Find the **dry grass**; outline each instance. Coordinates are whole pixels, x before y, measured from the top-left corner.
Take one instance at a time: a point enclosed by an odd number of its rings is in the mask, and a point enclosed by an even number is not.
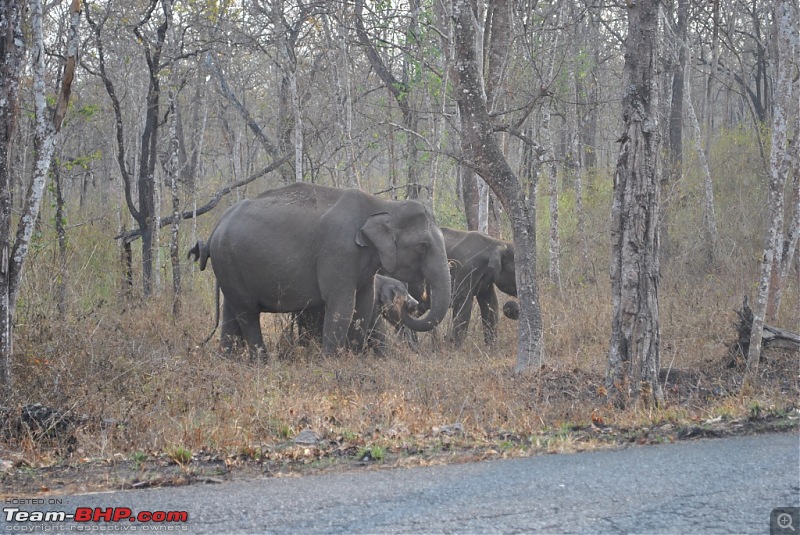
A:
[[[726,367],[728,346],[735,337],[733,322],[743,294],[754,294],[763,216],[743,218],[754,198],[728,183],[721,184],[719,207],[723,257],[711,268],[702,257],[701,212],[692,191],[701,183],[690,176],[666,196],[671,205],[670,256],[660,288],[661,345],[666,401],[660,408],[635,406],[623,412],[607,407],[603,391],[611,311],[607,270],[608,181],[597,179],[587,186],[593,197],[586,205],[592,266],[580,266],[573,214],[566,208],[562,214],[564,290],[560,296],[542,279],[541,300],[545,323],[546,367],[523,375],[515,375],[516,323],[501,317],[499,347],[486,349],[475,313],[466,345],[456,350],[443,343],[441,331],[423,336],[419,354],[399,345],[382,359],[371,354],[324,357],[316,346],[296,347],[286,339],[287,317],[265,317],[262,324],[271,355],[266,363],[253,363],[244,355],[223,356],[211,345],[198,347],[213,326],[213,274],[186,272],[182,314],[174,319],[169,291],[147,300],[121,296],[121,263],[109,237],[115,235],[115,223],[104,220],[71,230],[68,312],[60,317],[51,299],[59,276],[53,242],[34,243],[18,312],[14,363],[15,389],[0,396],[0,404],[15,410],[32,402],[86,416],[70,441],[34,436],[29,432],[0,432],[0,454],[8,451],[32,464],[66,458],[127,458],[204,451],[226,456],[260,457],[309,427],[351,458],[365,451],[428,452],[455,446],[493,452],[559,451],[587,446],[580,433],[621,436],[629,430],[689,426],[722,417],[727,421],[740,421],[764,414],[777,414],[800,404],[800,368],[796,354],[768,353],[759,384],[742,389],[742,369]],[[777,325],[800,331],[800,299],[797,276],[792,276]],[[542,199],[540,243],[546,243],[546,199]],[[546,257],[539,255],[539,273],[546,273]]]
[[[689,423],[724,415],[728,418],[747,417],[755,406],[774,411],[798,404],[799,376],[769,377],[796,364],[796,355],[777,355],[766,367],[762,386],[742,392],[740,370],[725,368],[725,343],[734,337],[729,302],[716,297],[715,289],[705,286],[703,292],[677,290],[665,299],[663,366],[670,369],[666,403],[658,409],[635,407],[623,412],[608,408],[602,389],[609,314],[603,284],[585,286],[556,298],[546,287],[542,301],[546,316],[547,367],[522,376],[514,374],[516,324],[502,317],[500,345],[488,351],[475,320],[464,348],[456,350],[443,343],[438,333],[423,336],[419,353],[397,344],[385,358],[368,354],[325,357],[317,346],[299,347],[287,342],[288,320],[283,316],[265,316],[262,322],[271,353],[266,363],[255,363],[244,355],[224,356],[213,345],[197,346],[211,327],[210,274],[198,274],[192,281],[198,287],[184,296],[184,312],[177,318],[170,317],[171,301],[167,294],[149,300],[146,306],[136,299],[102,303],[81,314],[70,314],[58,321],[31,322],[20,327],[15,370],[18,387],[6,403],[15,406],[36,402],[88,416],[70,444],[12,435],[5,445],[32,460],[71,456],[82,458],[128,458],[137,452],[168,456],[178,448],[229,455],[260,455],[309,427],[326,439],[354,445],[418,452],[442,447],[442,426],[460,424],[463,429],[454,440],[462,447],[505,447],[570,449],[572,430],[597,424],[622,429],[651,426],[660,422]],[[692,315],[677,313],[697,307]]]

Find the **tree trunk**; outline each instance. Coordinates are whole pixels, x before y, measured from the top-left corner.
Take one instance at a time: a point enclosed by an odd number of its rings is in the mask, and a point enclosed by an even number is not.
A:
[[[542,109],[542,123],[541,127],[544,138],[545,154],[548,183],[549,211],[549,257],[548,272],[550,280],[555,286],[558,293],[562,294],[560,260],[559,214],[558,199],[559,194],[558,179],[558,173],[554,150],[551,127],[551,106],[552,98],[547,96]]]
[[[782,245],[779,259],[774,262],[770,287],[766,316],[766,321],[776,321],[780,309],[783,293],[798,246],[798,240],[800,240],[800,109],[794,106],[793,111],[794,115],[793,136],[790,141],[786,157],[790,160],[787,164],[787,170],[793,175],[792,190],[792,196],[788,206],[788,213],[792,214]],[[800,81],[796,76],[791,82],[789,100],[796,102],[800,101]],[[795,32],[794,50],[800,50],[800,40]]]
[[[690,76],[685,76],[686,92],[686,97],[685,101],[689,119],[693,129],[695,145],[703,175],[704,193],[703,216],[706,251],[708,265],[712,266],[717,257],[718,241],[718,230],[716,224],[716,217],[712,178],[711,176],[707,149],[704,145],[699,121],[696,114],[691,95]]]
[[[783,252],[780,265],[778,285],[774,293],[774,313],[776,317],[779,311],[783,292],[797,251],[800,238],[800,113],[796,110],[794,130],[795,134],[789,150],[789,154],[793,161],[793,192],[791,206],[794,212],[783,246]],[[800,98],[800,83],[794,88]],[[772,317],[767,319],[772,321]]]
[[[294,182],[303,182],[303,134],[302,119],[297,82],[297,64],[293,39],[287,38],[287,33],[291,31],[284,22],[284,0],[279,0],[272,5],[271,10],[272,23],[276,38],[277,53],[280,59],[279,65],[283,78],[281,96],[281,124],[285,125],[284,135],[280,136],[284,143],[284,152],[288,152],[289,145],[293,146],[294,158]],[[283,100],[288,100],[291,110],[291,122],[283,116],[287,114],[283,111],[286,106]],[[290,132],[292,138],[290,144],[288,139]],[[288,92],[288,99],[285,97]]]
[[[606,384],[609,397],[618,406],[625,406],[630,398],[641,398],[647,403],[664,399],[658,379],[660,336],[658,302],[659,266],[658,260],[660,180],[658,162],[659,155],[657,50],[658,42],[658,0],[640,0],[628,5],[628,34],[625,45],[625,62],[623,72],[623,133],[618,141],[621,145],[614,178],[611,233],[612,243],[611,277],[613,314]]]
[[[793,107],[791,103],[793,70],[792,59],[796,57],[798,42],[796,27],[799,21],[795,0],[776,0],[774,11],[774,20],[777,27],[776,37],[777,45],[777,79],[775,85],[770,162],[770,174],[768,200],[769,224],[765,237],[757,299],[753,312],[753,321],[747,361],[748,377],[752,378],[757,374],[762,345],[764,319],[766,314],[775,264],[780,263],[783,243],[782,237],[784,213],[784,191],[787,175],[791,166],[791,160],[788,154],[788,117]]]
[[[151,80],[151,86],[148,92],[145,128],[141,138],[141,156],[138,181],[138,213],[137,222],[142,234],[142,275],[143,291],[145,296],[151,295],[153,291],[153,275],[154,231],[156,210],[155,169],[150,167],[151,163],[155,164],[156,138],[155,130],[158,123],[158,90],[154,88]]]
[[[475,174],[476,184],[478,195],[478,226],[477,230],[482,233],[488,235],[489,229],[489,187],[479,174]]]
[[[461,134],[462,148],[469,162],[491,187],[504,207],[511,223],[515,252],[516,274],[520,312],[516,370],[520,372],[544,364],[543,328],[536,279],[535,250],[535,222],[532,217],[533,199],[526,199],[520,182],[508,164],[496,140],[488,111],[475,47],[476,27],[475,15],[468,0],[452,0],[454,59],[451,66],[451,76],[462,122]],[[508,0],[494,0],[491,4],[508,2]]]
[[[668,126],[668,165],[662,177],[662,190],[678,182],[683,176],[683,121],[685,97],[685,77],[687,58],[688,0],[677,0],[677,20],[673,47],[677,54],[677,62],[673,64],[673,69],[671,97]],[[670,206],[667,200],[661,215],[660,234],[660,266],[662,271],[666,270],[672,249],[669,233],[669,226]]]
[[[59,315],[63,320],[67,310],[66,299],[68,274],[67,255],[66,216],[66,209],[64,197],[59,162],[53,162],[51,166],[51,173],[53,178],[55,193],[56,210],[55,215],[55,224],[58,247],[58,272],[56,296],[56,305]]]
[[[677,19],[674,48],[677,52],[678,60],[674,66],[673,73],[668,133],[669,137],[668,149],[669,157],[669,167],[665,170],[664,177],[666,182],[674,182],[682,178],[683,156],[683,106],[685,98],[685,75],[688,43],[686,43],[687,36],[688,0],[677,0]]]
[[[459,165],[459,171],[461,179],[462,189],[462,200],[465,210],[467,229],[471,231],[479,231],[479,221],[478,208],[479,202],[478,185],[478,181],[482,179],[470,167],[463,165]]]
[[[11,298],[12,277],[11,266],[11,234],[13,195],[13,176],[11,162],[11,149],[15,135],[19,108],[19,84],[24,54],[24,35],[22,29],[22,22],[24,10],[23,0],[1,0],[0,5],[0,384],[10,388],[12,383],[11,364],[11,356],[13,349],[13,333],[14,313]]]
[[[3,351],[8,350],[0,359],[4,363],[2,380],[7,384],[11,385],[10,355],[11,357],[14,314],[19,292],[19,287],[34,228],[38,217],[47,177],[58,140],[61,126],[68,106],[75,69],[79,39],[80,0],[73,0],[70,9],[70,21],[67,42],[67,58],[55,111],[51,116],[47,106],[45,76],[45,50],[43,32],[43,17],[41,0],[30,0],[33,47],[33,91],[36,125],[34,139],[35,158],[32,181],[29,186],[17,229],[16,237],[10,256],[3,258],[3,272],[8,275],[3,285],[4,293],[2,301],[5,337]]]
[[[460,163],[458,165],[458,174],[461,186],[460,191],[462,203],[464,207],[466,223],[468,231],[479,231],[479,205],[480,199],[478,185],[482,179],[475,173],[474,169],[467,165]],[[464,127],[459,110],[456,110],[458,128],[463,129]],[[464,151],[464,146],[460,147],[462,154]],[[462,142],[458,140],[459,145]]]
[[[486,19],[483,29],[483,40],[479,34],[476,40],[476,45],[482,45],[483,67],[485,74],[485,86],[487,106],[490,114],[497,113],[503,105],[507,91],[506,77],[508,57],[511,52],[511,40],[513,35],[511,22],[512,18],[511,2],[491,2],[486,8]],[[479,179],[481,183],[481,209],[486,211],[485,223],[481,219],[482,232],[496,238],[500,238],[500,231],[499,210],[497,210],[497,200],[483,180]],[[502,151],[505,144],[500,143]]]
[[[157,143],[159,123],[160,94],[160,83],[159,76],[161,55],[170,21],[166,19],[157,27],[155,43],[150,43],[141,32],[141,27],[145,25],[150,17],[152,11],[133,29],[136,35],[144,45],[145,56],[147,61],[149,78],[144,129],[140,140],[140,159],[138,177],[138,211],[133,215],[142,232],[142,278],[144,296],[153,294],[153,284],[155,277],[153,255],[159,226],[156,184]],[[156,0],[152,0],[155,6]]]
[[[151,6],[141,21],[133,28],[133,32],[143,47],[148,68],[149,80],[144,127],[140,139],[139,166],[137,175],[138,207],[133,198],[133,175],[128,169],[126,158],[126,144],[122,111],[115,87],[106,70],[104,46],[102,30],[105,19],[98,24],[92,19],[87,9],[87,21],[93,29],[95,36],[98,64],[98,74],[103,82],[112,105],[115,121],[116,147],[117,151],[116,158],[123,180],[126,203],[129,211],[139,227],[138,231],[142,238],[142,273],[143,291],[145,295],[151,295],[153,288],[153,252],[154,232],[158,231],[156,212],[155,169],[157,157],[156,145],[159,122],[159,103],[160,93],[159,78],[161,53],[169,23],[166,19],[156,28],[156,42],[151,43],[141,31],[149,22],[158,0],[151,0]]]
[[[544,98],[542,109],[541,130],[544,139],[545,157],[548,180],[549,214],[549,256],[548,273],[550,280],[555,286],[558,294],[562,294],[561,272],[560,261],[561,254],[560,248],[559,211],[559,190],[558,167],[555,155],[555,145],[552,126],[552,115],[553,95],[549,92]],[[556,55],[559,39],[559,32],[553,32],[551,41],[549,44],[551,51],[546,82],[548,87],[554,86]],[[565,3],[562,3],[553,24],[556,28],[562,19],[561,12]]]
[[[181,171],[180,144],[178,134],[179,119],[177,99],[177,89],[179,85],[177,65],[170,70],[168,96],[170,113],[169,120],[169,162],[167,166],[169,179],[173,222],[171,226],[170,239],[170,258],[172,270],[173,302],[173,315],[177,315],[180,311],[181,305],[181,276],[179,247],[180,201],[178,187],[178,181]],[[168,41],[173,57],[177,54],[178,48],[172,22],[172,0],[161,0],[165,18],[168,24]]]
[[[580,96],[579,87],[577,81],[578,73],[577,56],[578,50],[574,50],[573,59],[570,63],[569,76],[574,103],[569,118],[569,138],[570,142],[568,166],[572,173],[574,183],[575,203],[575,209],[577,221],[577,231],[581,260],[581,272],[586,274],[590,263],[586,232],[586,223],[585,210],[583,205],[584,197],[583,187],[584,175],[582,152],[580,144],[580,105],[579,100]]]
[[[713,16],[712,14],[713,32],[711,50],[712,60],[705,90],[705,102],[704,106],[705,118],[705,130],[704,149],[701,160],[704,170],[704,193],[703,216],[707,254],[709,265],[713,265],[718,256],[718,246],[719,240],[716,222],[716,213],[712,179],[709,167],[709,159],[711,152],[712,134],[714,130],[714,120],[713,83],[718,71],[719,63],[719,0],[712,4]],[[696,126],[697,144],[700,148],[699,125]],[[692,96],[688,90],[689,98]]]
[[[336,114],[339,131],[345,146],[345,156],[347,160],[343,167],[346,174],[345,182],[348,188],[360,188],[361,179],[357,162],[356,151],[352,133],[353,121],[353,112],[349,66],[350,58],[348,44],[342,28],[334,28],[331,22],[331,17],[325,17],[324,22],[325,36],[333,58],[328,62],[332,66],[331,73],[333,86],[336,98]]]

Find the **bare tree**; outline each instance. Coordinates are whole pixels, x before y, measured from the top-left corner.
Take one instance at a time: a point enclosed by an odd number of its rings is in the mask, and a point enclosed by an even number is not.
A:
[[[669,166],[665,171],[664,176],[665,180],[672,182],[682,177],[683,159],[683,107],[685,99],[685,76],[688,46],[687,40],[688,20],[688,0],[677,0],[675,34],[671,44],[678,58],[672,64],[673,69],[671,82],[672,86],[668,129],[669,141],[667,145]]]
[[[580,88],[578,82],[578,48],[576,45],[569,67],[569,76],[571,97],[574,101],[569,116],[569,157],[566,163],[573,176],[575,200],[575,209],[577,221],[577,231],[582,267],[582,271],[586,271],[590,264],[590,260],[586,232],[586,214],[584,206],[584,160],[580,140],[580,119],[581,113],[580,106]]]
[[[19,219],[13,249],[4,243],[2,266],[3,279],[0,289],[3,293],[0,302],[3,338],[0,350],[0,384],[11,385],[11,363],[13,324],[20,283],[35,224],[38,217],[48,172],[51,166],[54,151],[59,141],[61,126],[68,109],[78,50],[81,0],[73,0],[69,12],[70,22],[68,32],[66,59],[60,89],[54,110],[48,108],[46,96],[45,61],[46,56],[42,26],[43,13],[41,0],[30,0],[32,39],[32,66],[36,129],[34,138],[35,160],[32,179],[29,185],[21,215]],[[20,6],[5,2],[6,34],[3,43],[5,73],[13,77],[19,75],[12,70],[21,68],[18,55],[21,46],[7,38],[22,40],[15,27],[20,21]],[[18,87],[10,88],[8,84],[3,87],[13,99],[8,103],[13,106],[18,96]],[[4,119],[13,117],[13,110],[3,110]],[[13,123],[5,126],[7,132],[13,132]],[[0,173],[9,171],[0,162]]]
[[[455,94],[461,116],[461,139],[464,155],[470,165],[487,182],[503,205],[511,222],[515,252],[517,288],[520,305],[520,311],[516,371],[521,371],[542,365],[544,360],[543,327],[536,279],[535,246],[535,224],[532,206],[535,200],[527,198],[520,182],[502,153],[489,115],[483,81],[478,65],[475,42],[476,34],[476,14],[468,0],[453,0],[451,7],[453,30],[454,60],[451,66]],[[491,4],[502,5],[510,0],[493,0]]]
[[[775,321],[779,312],[783,294],[800,240],[800,79],[795,75],[791,83],[789,101],[797,103],[796,107],[789,105],[789,110],[793,108],[794,122],[792,129],[794,133],[788,147],[786,157],[790,161],[787,165],[787,171],[793,175],[792,189],[792,195],[787,208],[788,213],[792,214],[785,235],[780,253],[780,260],[775,262],[772,271],[770,287],[770,296],[767,302],[766,321]],[[800,48],[800,43],[797,39],[797,32],[795,32],[794,53],[790,57],[795,74],[800,68],[797,52]]]
[[[407,50],[402,53],[403,64],[400,68],[403,74],[402,78],[398,78],[376,48],[366,28],[364,11],[365,7],[365,0],[355,0],[355,19],[356,31],[359,42],[364,49],[369,62],[399,107],[402,115],[402,125],[406,138],[406,170],[407,192],[408,198],[418,198],[421,188],[419,170],[419,152],[417,135],[418,119],[416,111],[412,105],[411,98],[413,89],[409,75],[412,70],[407,64],[409,58]],[[417,39],[416,18],[418,16],[419,0],[411,0],[410,13],[406,29],[406,33],[412,41]]]
[[[273,0],[268,14],[273,26],[277,51],[277,62],[283,78],[281,86],[282,93],[288,93],[288,102],[291,108],[292,128],[284,127],[284,136],[288,136],[289,132],[293,132],[292,145],[294,149],[294,166],[295,172],[294,181],[303,182],[303,148],[304,144],[302,114],[297,79],[297,59],[295,47],[298,35],[307,17],[307,7],[301,2],[297,22],[293,25],[284,19],[284,15],[286,6],[284,0]],[[287,145],[284,150],[289,150]]]
[[[704,194],[703,211],[704,233],[707,260],[709,265],[713,264],[717,256],[719,237],[716,221],[716,214],[712,178],[710,168],[708,147],[710,143],[708,136],[704,146],[702,132],[692,99],[690,82],[691,78],[687,73],[682,77],[685,84],[685,102],[688,115],[694,134],[694,143],[703,173]],[[687,64],[691,64],[691,54],[689,54],[690,60]],[[706,128],[710,128],[709,123]]]
[[[792,160],[793,179],[792,192],[792,199],[789,205],[794,213],[788,228],[784,242],[777,282],[777,287],[774,292],[773,312],[776,316],[780,309],[784,289],[787,283],[789,273],[796,258],[798,246],[800,242],[800,111],[795,109],[794,135],[788,151],[789,156]],[[795,80],[794,84],[795,100],[800,100],[800,84]],[[767,317],[768,321],[775,319]]]
[[[659,97],[657,66],[659,0],[642,0],[628,4],[628,33],[625,43],[625,60],[622,85],[623,131],[619,139],[620,147],[614,179],[611,232],[612,242],[611,276],[613,313],[606,384],[609,397],[618,405],[625,405],[630,397],[642,399],[647,402],[659,401],[664,397],[658,380],[660,331],[658,309],[659,261],[659,203],[660,199],[658,101]]]
[[[712,3],[712,31],[711,54],[711,67],[706,81],[704,101],[705,125],[705,136],[701,159],[704,170],[704,188],[703,219],[705,231],[707,253],[709,264],[713,264],[718,257],[719,237],[716,221],[716,212],[712,177],[709,167],[709,162],[711,150],[712,134],[714,130],[714,115],[713,111],[714,97],[713,93],[714,83],[719,67],[719,29],[720,23],[719,0]],[[696,130],[696,136],[700,137],[699,126]],[[700,149],[699,138],[696,145]],[[692,95],[687,91],[690,99]]]
[[[768,199],[769,221],[765,237],[757,299],[753,311],[753,318],[747,362],[748,376],[753,378],[757,372],[761,355],[764,320],[768,305],[773,274],[782,261],[784,213],[784,192],[787,176],[792,166],[791,158],[788,152],[789,147],[788,126],[793,107],[791,102],[794,73],[793,69],[800,43],[796,26],[800,23],[796,1],[792,0],[776,0],[773,16],[776,26],[778,72],[775,88],[770,159],[770,173]]]
[[[544,155],[548,179],[549,215],[549,256],[548,273],[550,280],[555,286],[560,295],[562,291],[561,274],[561,247],[559,225],[559,179],[552,122],[552,110],[554,99],[552,91],[548,90],[542,106],[541,130],[546,151]],[[552,31],[549,46],[551,50],[546,71],[546,83],[552,86],[556,73],[556,51],[558,47],[560,31]],[[561,20],[561,12],[564,2],[555,14],[554,27],[559,27]]]
[[[358,187],[361,183],[361,178],[356,156],[356,150],[353,135],[353,101],[351,88],[350,65],[350,51],[345,32],[340,25],[334,24],[331,17],[325,17],[323,21],[328,54],[333,56],[327,61],[331,67],[331,76],[336,99],[336,114],[338,127],[343,140],[346,161],[345,170],[347,174],[345,181],[348,187]],[[337,8],[343,12],[342,7]]]
[[[106,65],[103,30],[111,14],[111,3],[105,6],[106,11],[101,20],[97,21],[90,15],[91,9],[87,11],[87,21],[93,30],[97,52],[97,71],[91,71],[102,79],[114,111],[117,148],[117,162],[124,182],[126,204],[130,213],[137,223],[142,239],[142,278],[144,295],[150,295],[153,290],[153,258],[155,234],[159,226],[156,202],[156,172],[160,101],[161,95],[159,74],[163,68],[161,57],[169,23],[166,18],[157,25],[153,36],[145,28],[154,23],[153,14],[160,0],[151,0],[145,12],[133,28],[133,33],[142,46],[148,69],[148,86],[143,130],[141,136],[135,187],[138,192],[138,202],[134,202],[134,172],[129,171],[122,109],[115,85]]]
[[[24,41],[22,27],[24,8],[23,0],[3,0],[0,6],[0,384],[11,385],[11,355],[13,347],[14,304],[14,275],[11,270],[12,245],[11,238],[13,194],[13,177],[11,163],[11,149],[16,130],[19,110],[20,87],[19,83],[21,74],[24,51]]]
[[[169,129],[169,144],[167,170],[169,181],[173,221],[171,225],[170,240],[170,258],[172,270],[173,302],[173,314],[177,314],[180,309],[181,278],[179,244],[180,208],[180,201],[178,183],[181,169],[180,142],[178,136],[178,109],[177,96],[179,88],[178,70],[175,66],[170,72],[168,83]],[[172,0],[162,0],[163,12],[168,25],[167,34],[168,44],[173,57],[177,56],[178,48],[173,21],[173,7]],[[156,226],[156,233],[160,227],[160,226]]]

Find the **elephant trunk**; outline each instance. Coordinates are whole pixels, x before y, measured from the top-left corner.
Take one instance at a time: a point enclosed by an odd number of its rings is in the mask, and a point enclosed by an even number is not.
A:
[[[401,310],[401,320],[404,325],[413,330],[423,332],[430,331],[443,320],[450,306],[451,298],[451,286],[450,273],[443,242],[442,244],[441,254],[431,254],[423,266],[423,272],[430,289],[430,308],[423,316],[416,318],[410,315],[405,306]]]

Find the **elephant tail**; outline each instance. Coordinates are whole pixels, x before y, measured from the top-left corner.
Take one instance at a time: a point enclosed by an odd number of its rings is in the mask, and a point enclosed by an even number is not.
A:
[[[208,259],[210,258],[210,252],[207,244],[200,240],[198,240],[194,246],[188,251],[187,259],[195,261],[199,261],[200,270],[204,271],[206,267]]]
[[[215,283],[215,323],[214,327],[212,331],[203,341],[201,345],[205,345],[211,340],[215,333],[219,325],[220,317],[220,288],[219,283],[217,280]]]
[[[199,261],[199,266],[201,271],[205,270],[207,262],[210,257],[210,251],[208,245],[201,240],[198,240],[194,246],[188,251],[187,259],[195,261]],[[206,345],[214,335],[219,325],[220,315],[220,289],[219,282],[215,280],[215,324],[212,331],[203,341],[201,345]]]

